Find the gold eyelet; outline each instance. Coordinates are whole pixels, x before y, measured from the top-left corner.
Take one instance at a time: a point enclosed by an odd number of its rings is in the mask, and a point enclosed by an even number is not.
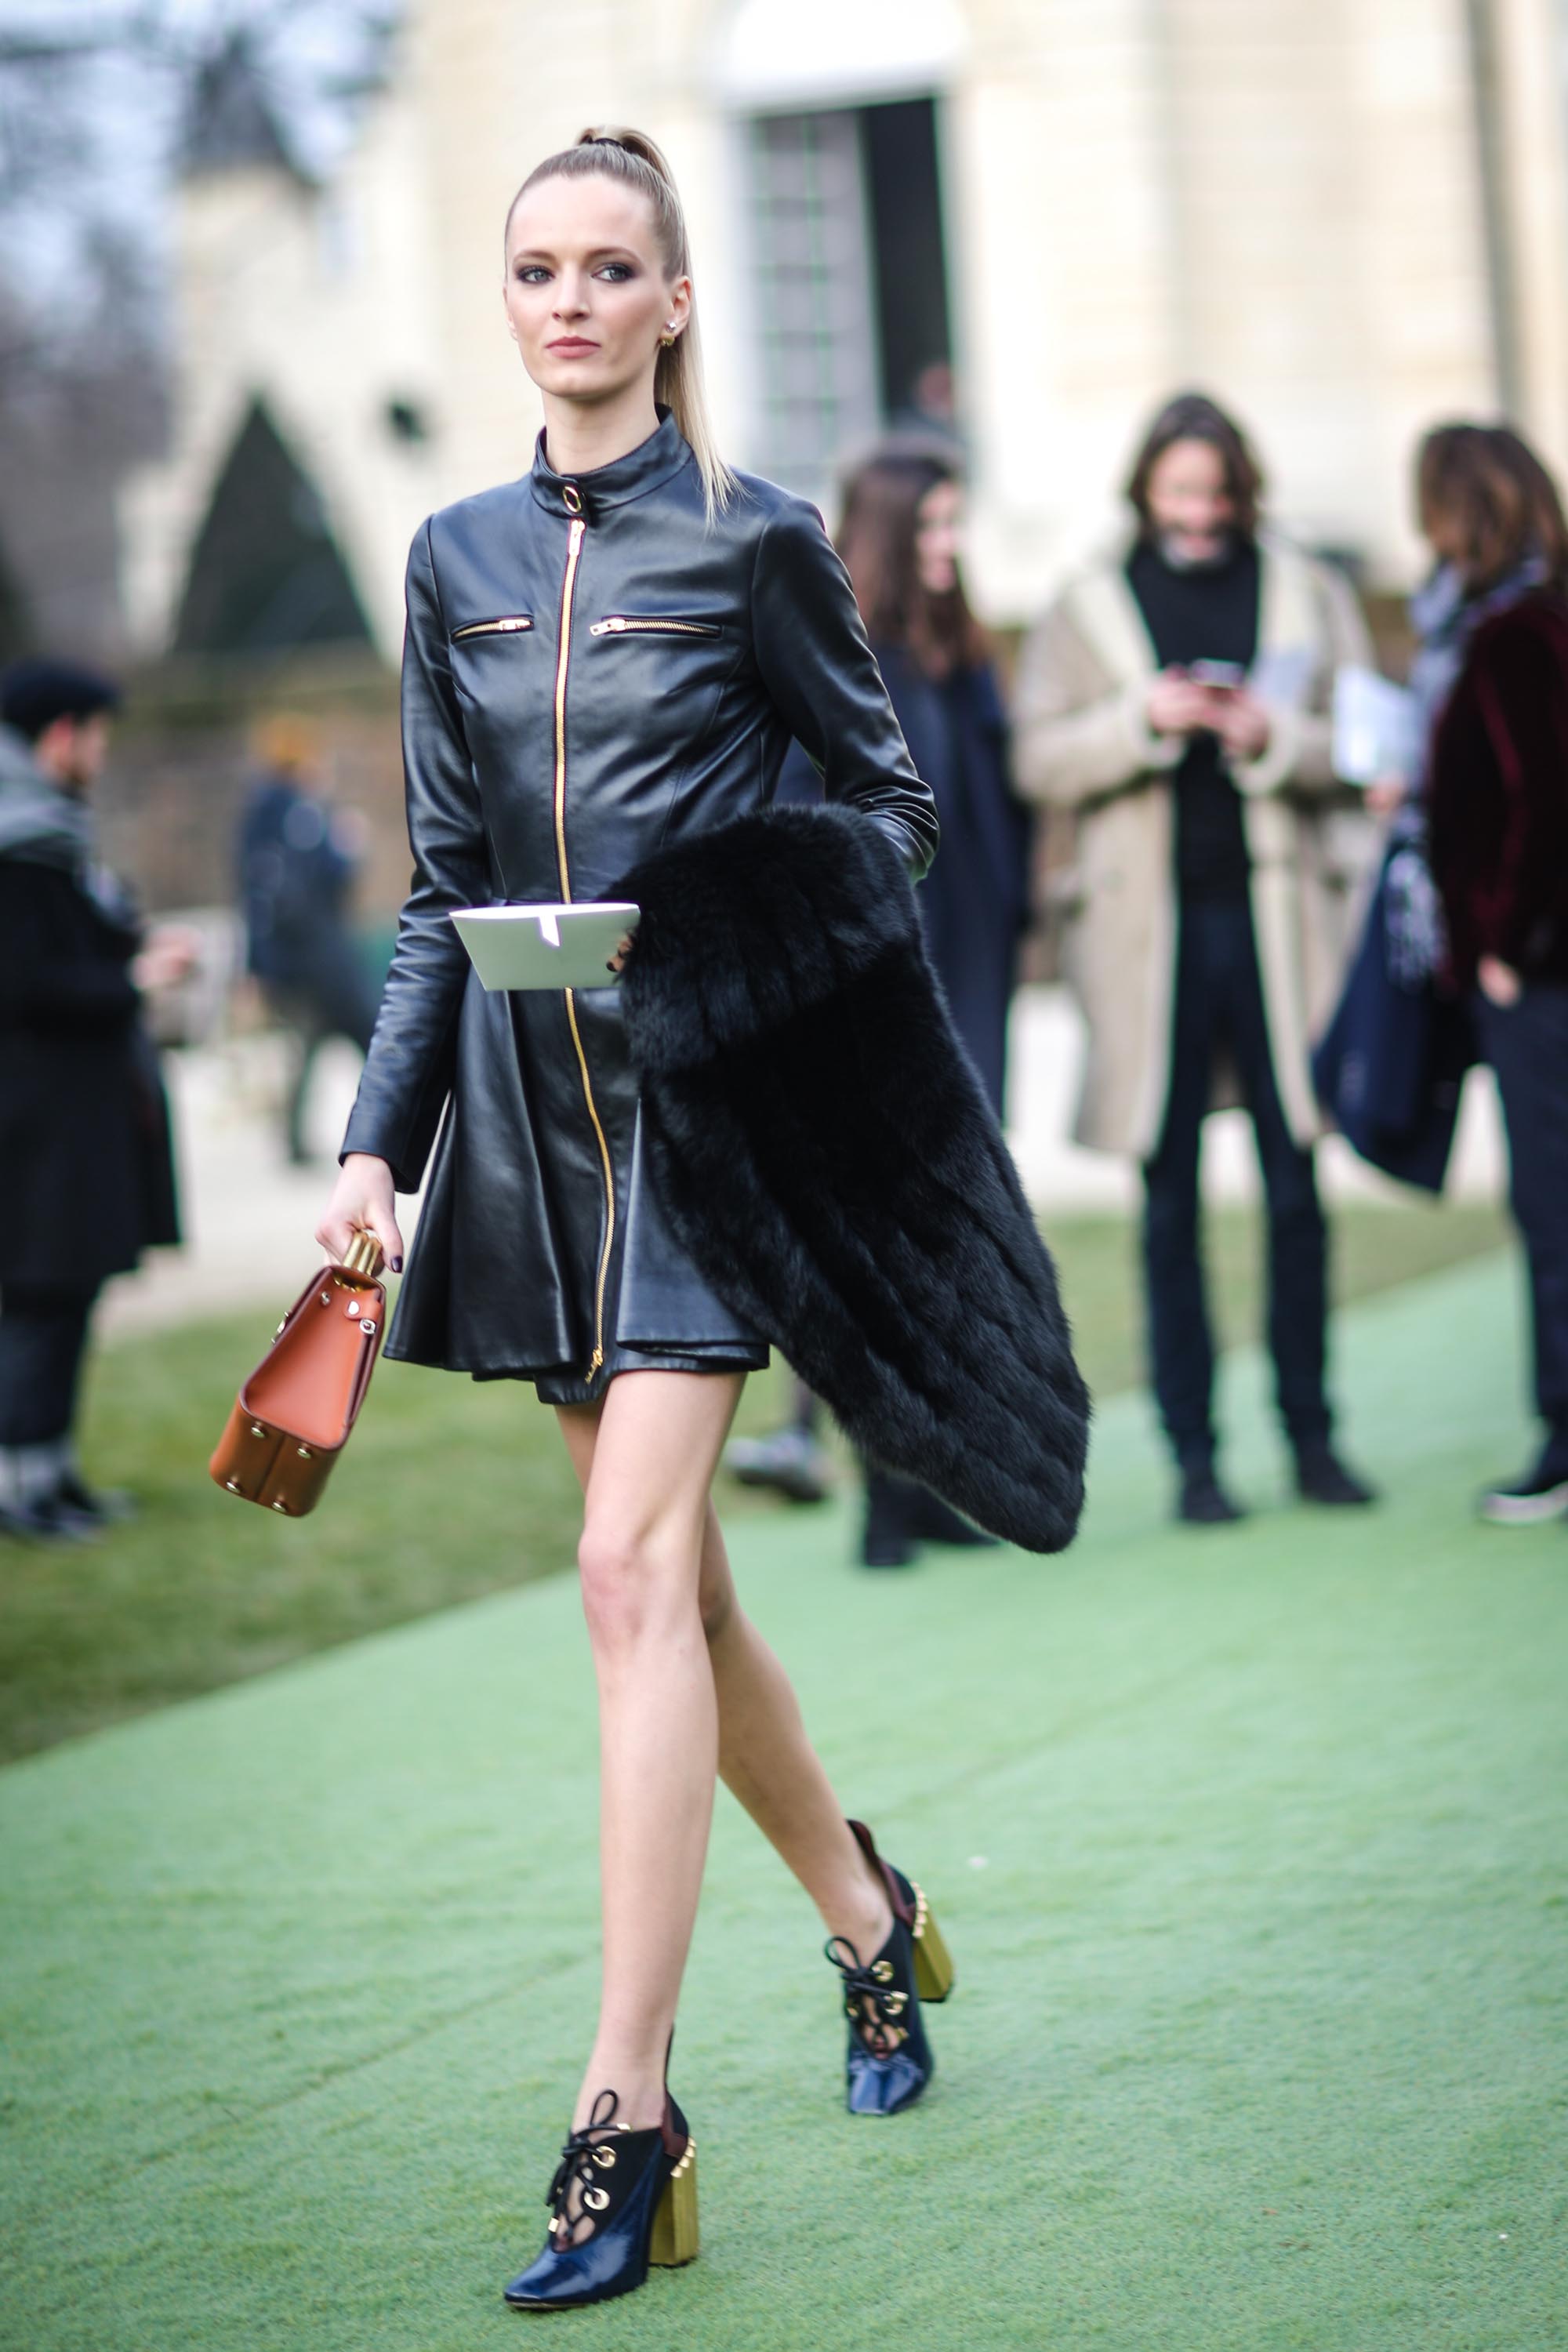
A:
[[[873,1966],[871,1972],[878,1982],[885,1984],[892,1981],[896,1972],[892,1963],[885,1959],[879,1959]]]
[[[616,2151],[611,2147],[602,2145],[595,2147],[593,2151],[593,2160],[600,2168],[607,2170],[614,2168],[616,2162]]]
[[[589,2186],[584,2189],[582,2201],[585,2208],[595,2212],[603,2211],[608,2207],[610,2200],[608,2191],[596,2186]]]

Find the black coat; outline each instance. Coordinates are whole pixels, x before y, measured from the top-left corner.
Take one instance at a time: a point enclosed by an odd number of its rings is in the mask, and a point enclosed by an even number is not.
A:
[[[11,1283],[90,1290],[107,1276],[132,1269],[145,1247],[179,1240],[167,1110],[152,1044],[139,1020],[139,999],[127,969],[140,943],[135,926],[105,908],[72,871],[18,854],[0,853],[0,1293]]]
[[[945,680],[931,679],[903,646],[878,643],[873,650],[917,771],[932,790],[942,833],[942,853],[917,894],[927,947],[958,1031],[999,1118],[1004,1110],[1008,1014],[1016,982],[1019,941],[1028,914],[1031,816],[1011,791],[1007,722],[994,675],[989,667],[961,667]],[[808,759],[795,746],[781,776],[779,801],[811,805],[821,800],[820,783]]]
[[[1057,1551],[1072,1539],[1082,1507],[1089,1412],[1054,1275],[998,1128],[924,956],[913,893],[884,840],[853,812],[792,808],[756,815],[661,853],[626,878],[644,912],[624,988],[627,1032],[643,1087],[644,1136],[656,1183],[680,1243],[731,1311],[780,1346],[869,1461],[923,1482],[983,1526],[1033,1550]]]
[[[812,507],[751,477],[710,523],[691,453],[668,415],[647,443],[578,481],[556,475],[539,450],[531,476],[438,512],[417,534],[409,562],[403,739],[415,878],[344,1150],[384,1158],[402,1191],[416,1187],[450,1097],[387,1353],[489,1376],[525,1375],[558,1402],[598,1394],[608,1375],[633,1363],[758,1360],[760,1338],[719,1300],[674,1239],[647,1178],[637,1076],[628,1057],[618,990],[485,995],[447,918],[454,906],[605,898],[626,868],[664,845],[688,841],[769,802],[792,734],[822,766],[828,796],[855,805],[883,828],[908,866],[922,871],[936,845],[932,798],[914,772],[864,635],[847,579]]]
[[[1568,600],[1542,590],[1492,615],[1478,629],[1432,739],[1427,785],[1432,869],[1447,913],[1453,981],[1468,988],[1483,956],[1495,956],[1536,981],[1568,982]]]

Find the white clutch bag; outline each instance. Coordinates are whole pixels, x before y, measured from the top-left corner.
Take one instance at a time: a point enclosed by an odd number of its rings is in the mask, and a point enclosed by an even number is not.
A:
[[[512,905],[454,909],[450,917],[486,991],[593,989],[615,985],[619,976],[606,969],[623,940],[635,931],[641,909],[631,902],[583,902],[572,904]]]

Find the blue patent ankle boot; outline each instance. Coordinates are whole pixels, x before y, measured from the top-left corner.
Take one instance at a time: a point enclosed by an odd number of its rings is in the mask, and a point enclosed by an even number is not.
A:
[[[545,2200],[552,2215],[545,2246],[533,2263],[504,2288],[505,2302],[514,2310],[551,2311],[586,2305],[634,2291],[645,2284],[649,2266],[677,2267],[693,2261],[699,2252],[695,2145],[680,2110],[667,2092],[662,2125],[636,2132],[616,2123],[616,2094],[606,2089],[597,2095],[587,2126],[569,2135]]]
[[[853,1821],[848,1824],[868,1860],[882,1878],[894,1914],[891,1932],[879,1953],[867,1962],[845,1937],[832,1937],[824,1948],[841,1976],[848,2030],[847,2054],[847,2104],[852,2114],[889,2116],[912,2105],[923,2095],[936,2063],[924,2028],[921,2003],[944,2001],[953,1988],[955,1970],[921,1889],[880,1858],[866,1825]]]

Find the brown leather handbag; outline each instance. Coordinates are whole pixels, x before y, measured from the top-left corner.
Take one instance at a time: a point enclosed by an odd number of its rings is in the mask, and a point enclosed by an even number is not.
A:
[[[377,1279],[383,1255],[374,1235],[357,1232],[342,1264],[325,1265],[307,1286],[279,1326],[270,1349],[242,1387],[230,1419],[208,1465],[212,1478],[230,1493],[287,1516],[300,1517],[315,1508],[363,1405],[381,1343],[386,1306],[384,1288]]]

